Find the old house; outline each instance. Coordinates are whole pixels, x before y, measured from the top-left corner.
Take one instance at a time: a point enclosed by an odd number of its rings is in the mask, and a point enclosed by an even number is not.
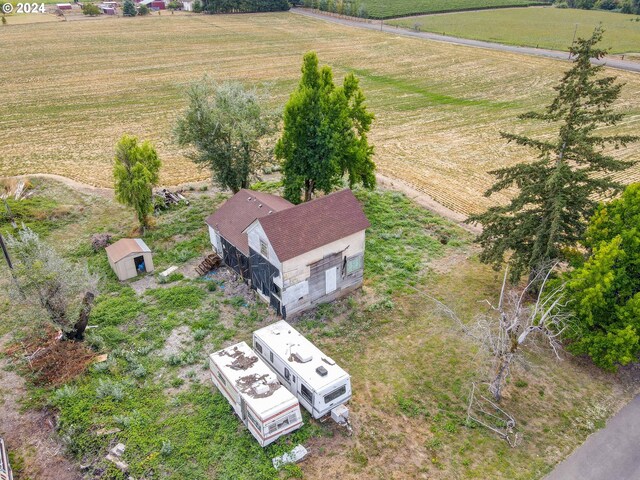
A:
[[[237,272],[283,317],[300,312],[316,304],[329,302],[354,290],[362,284],[365,242],[365,231],[370,225],[358,201],[350,190],[343,190],[300,205],[294,206],[282,198],[262,193],[243,190],[233,197],[208,219],[213,247],[223,258],[226,263]]]
[[[142,239],[130,239],[126,238],[117,241],[113,244],[105,248],[109,263],[116,274],[119,280],[123,281],[135,277],[139,274],[153,272],[154,268],[151,251]]]

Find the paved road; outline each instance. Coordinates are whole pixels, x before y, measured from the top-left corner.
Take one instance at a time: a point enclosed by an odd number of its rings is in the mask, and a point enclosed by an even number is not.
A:
[[[545,480],[635,480],[640,479],[640,396],[637,396],[632,402],[625,407],[608,422],[605,428],[590,436],[586,442],[556,468]]]
[[[438,41],[453,44],[494,50],[549,58],[567,61],[569,60],[567,52],[526,47],[511,46],[502,44],[454,37],[425,32],[421,32],[389,26],[380,22],[371,23],[330,16],[306,9],[294,8],[290,12],[301,15],[315,18],[338,24],[359,28],[386,32],[404,36]],[[633,72],[640,73],[640,63],[609,58],[604,61],[592,60],[593,64],[604,64],[609,67]]]

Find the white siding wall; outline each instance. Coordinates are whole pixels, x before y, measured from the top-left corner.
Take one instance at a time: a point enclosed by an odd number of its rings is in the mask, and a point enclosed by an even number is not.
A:
[[[357,233],[321,247],[289,260],[283,262],[281,270],[283,278],[283,285],[282,302],[283,306],[287,307],[287,312],[292,313],[306,307],[312,301],[309,297],[309,286],[308,282],[311,270],[309,266],[325,257],[342,251],[342,257],[351,257],[364,252],[365,244],[365,230]]]
[[[216,231],[210,226],[208,226],[210,238],[211,243],[214,250],[221,256],[222,256],[222,245],[220,239],[220,237]]]
[[[276,254],[271,245],[263,229],[257,220],[256,222],[248,227],[247,231],[249,247],[259,253],[261,253],[261,249],[260,242],[262,241],[266,243],[268,248],[268,261],[282,272],[281,263],[278,259]]]

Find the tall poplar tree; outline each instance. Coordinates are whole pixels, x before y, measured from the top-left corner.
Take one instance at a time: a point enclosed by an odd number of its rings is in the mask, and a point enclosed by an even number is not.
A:
[[[523,119],[539,120],[553,126],[558,133],[550,140],[502,132],[502,137],[519,145],[530,148],[537,153],[537,160],[489,172],[497,176],[497,182],[486,192],[486,196],[514,186],[520,190],[508,205],[489,208],[484,214],[472,216],[469,221],[483,224],[483,231],[476,240],[483,248],[480,259],[497,267],[504,261],[505,255],[511,253],[511,276],[514,281],[524,273],[534,274],[551,261],[563,258],[564,251],[574,246],[584,234],[588,220],[596,208],[596,198],[607,198],[620,191],[622,186],[611,177],[612,172],[624,171],[636,162],[619,160],[605,153],[607,147],[619,148],[639,138],[628,135],[598,135],[596,129],[618,124],[624,115],[614,112],[612,106],[620,94],[622,84],[615,83],[616,77],[600,75],[604,67],[591,64],[591,58],[602,59],[607,51],[595,47],[602,37],[602,30],[598,27],[590,38],[577,40],[570,50],[575,62],[556,88],[557,94],[552,103],[542,112],[530,112],[519,117]]]
[[[152,209],[152,188],[157,184],[159,177],[160,160],[152,144],[148,140],[138,145],[138,139],[134,136],[124,135],[117,144],[114,168],[115,192],[116,198],[120,203],[134,208],[139,222],[143,230],[148,226],[148,217]]]
[[[283,163],[283,177],[285,197],[293,203],[310,200],[316,190],[328,193],[339,185],[343,176],[347,174],[350,187],[361,182],[367,189],[375,186],[375,165],[372,160],[373,149],[368,143],[367,135],[374,117],[366,108],[364,95],[355,76],[347,74],[342,87],[335,87],[331,68],[327,66],[320,68],[317,55],[312,51],[303,57],[302,77],[297,89],[291,96],[285,107],[283,133],[276,146],[275,154]]]

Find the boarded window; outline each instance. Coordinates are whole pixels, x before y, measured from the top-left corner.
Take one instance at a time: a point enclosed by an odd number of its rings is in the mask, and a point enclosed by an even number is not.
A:
[[[268,258],[268,247],[265,241],[260,240],[260,254],[266,258]]]
[[[301,384],[301,389],[300,391],[302,396],[311,404],[313,404],[313,395],[311,391],[303,384]]]
[[[334,400],[346,394],[346,385],[342,385],[342,386],[332,392],[328,394],[324,397],[324,403],[327,404],[331,403]]]
[[[360,254],[358,256],[347,259],[346,271],[347,275],[351,274],[360,270],[363,268],[363,258]]]

